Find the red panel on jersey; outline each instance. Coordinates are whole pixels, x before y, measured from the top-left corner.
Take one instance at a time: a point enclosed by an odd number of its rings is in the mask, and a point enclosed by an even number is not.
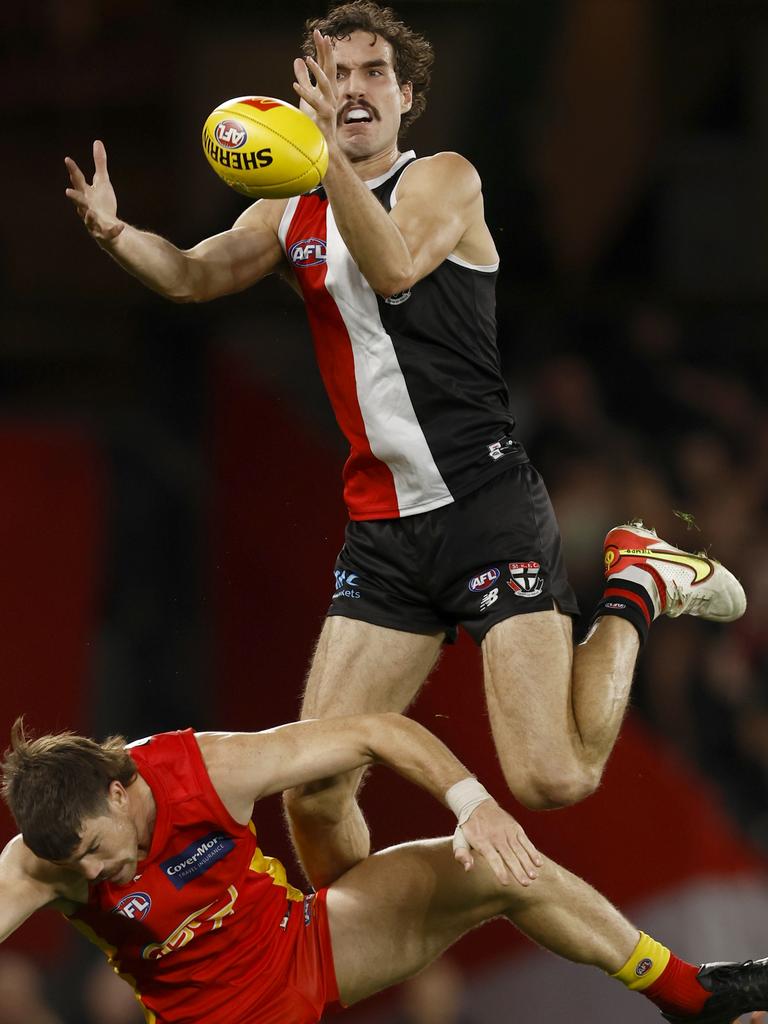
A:
[[[325,287],[327,266],[324,260],[313,263],[310,259],[304,266],[293,263],[296,275],[305,297],[307,313],[313,336],[317,361],[339,425],[350,443],[351,452],[344,469],[344,500],[353,519],[377,518],[376,511],[383,508],[398,509],[398,502],[393,475],[387,466],[372,454],[358,399],[352,345],[344,321],[334,300]],[[293,246],[301,242],[326,241],[326,202],[315,193],[300,198],[286,236],[286,250],[289,254]]]

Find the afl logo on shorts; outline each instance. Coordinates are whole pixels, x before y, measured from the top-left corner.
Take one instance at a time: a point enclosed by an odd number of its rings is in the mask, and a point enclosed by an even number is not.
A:
[[[484,591],[494,583],[500,577],[500,572],[496,567],[492,567],[484,572],[472,577],[468,583],[468,589],[473,592]]]
[[[122,898],[118,904],[113,908],[113,912],[132,920],[141,921],[146,917],[150,910],[152,904],[151,897],[146,892],[134,892]]]
[[[293,265],[300,268],[307,268],[326,263],[327,255],[326,242],[322,239],[312,237],[295,243],[289,250],[289,257]]]
[[[215,138],[219,145],[226,149],[230,150],[239,148],[243,146],[247,140],[247,132],[243,125],[234,120],[226,119],[217,124],[214,131]]]

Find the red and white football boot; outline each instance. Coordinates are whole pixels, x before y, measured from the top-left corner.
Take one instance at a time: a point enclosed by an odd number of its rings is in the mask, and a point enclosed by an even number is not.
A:
[[[655,616],[663,614],[672,617],[688,614],[719,622],[731,622],[742,616],[746,609],[746,597],[742,586],[733,574],[720,563],[702,554],[689,553],[664,541],[639,521],[612,528],[605,538],[604,559],[607,586],[619,588],[623,580],[642,586],[653,600]]]

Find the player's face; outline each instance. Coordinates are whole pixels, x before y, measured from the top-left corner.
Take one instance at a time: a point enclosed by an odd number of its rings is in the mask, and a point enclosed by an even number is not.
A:
[[[129,815],[127,805],[121,803],[115,804],[110,797],[105,814],[85,819],[81,825],[81,841],[71,857],[66,860],[66,866],[76,870],[92,883],[107,881],[120,885],[129,883],[136,873],[138,858],[138,835],[136,826]]]
[[[338,111],[337,122],[337,138],[345,154],[354,161],[367,158],[396,144],[402,114],[411,108],[412,92],[410,83],[401,86],[396,79],[391,45],[379,36],[373,37],[369,32],[355,31],[347,38],[333,41],[337,67]]]

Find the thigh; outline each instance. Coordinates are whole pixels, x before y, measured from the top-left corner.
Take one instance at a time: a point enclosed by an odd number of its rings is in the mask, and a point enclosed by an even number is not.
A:
[[[483,859],[477,856],[474,868],[468,873],[454,860],[450,838],[409,843],[377,853],[351,869],[327,890],[327,909],[335,969],[342,1003],[351,1004],[418,972],[469,929],[510,909],[510,894],[497,881]]]
[[[493,627],[487,634],[482,645],[486,696],[493,735],[508,784],[515,795],[525,803],[530,780],[562,776],[569,768],[574,755],[575,725],[572,710],[572,677],[573,651],[571,618],[553,610],[507,618]]]
[[[444,634],[432,636],[405,632],[338,615],[326,618],[308,674],[302,709],[302,718],[330,717],[350,714],[405,710],[415,697],[438,658]]]
[[[479,645],[490,628],[505,619],[558,609],[572,615],[579,611],[575,595],[567,579],[558,524],[543,480],[534,467],[527,463],[515,467],[494,478],[477,491],[440,510],[440,541],[433,557],[435,567],[433,593],[435,603],[449,620],[460,623]]]

